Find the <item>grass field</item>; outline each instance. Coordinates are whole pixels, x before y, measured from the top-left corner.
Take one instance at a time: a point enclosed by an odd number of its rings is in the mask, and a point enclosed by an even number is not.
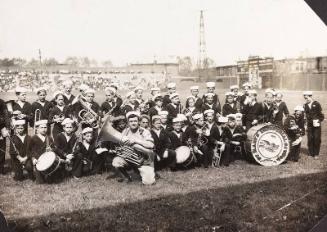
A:
[[[160,172],[161,177],[154,186],[143,186],[138,180],[131,183],[119,183],[114,179],[107,179],[108,174],[97,175],[80,179],[67,179],[63,183],[55,185],[37,185],[29,180],[22,182],[14,182],[9,174],[0,177],[0,208],[11,222],[17,222],[17,231],[307,231],[315,225],[327,212],[327,159],[326,152],[327,124],[323,123],[321,155],[319,159],[315,160],[307,156],[306,145],[306,138],[302,143],[301,160],[297,163],[290,162],[276,167],[264,167],[242,161],[237,161],[230,166],[223,168],[197,169],[176,172],[164,171]],[[301,92],[285,91],[284,98],[291,110],[295,105],[304,103]],[[325,92],[315,92],[315,99],[320,100],[326,116],[327,95]],[[192,83],[180,83],[178,90],[184,100],[189,93],[188,88]],[[6,100],[13,97],[6,93],[0,97]],[[217,90],[222,100],[225,90]],[[277,210],[294,200],[296,201],[286,208]],[[100,103],[102,98],[98,92],[96,98]],[[262,99],[263,94],[261,90],[258,99]],[[29,95],[29,100],[34,97]]]

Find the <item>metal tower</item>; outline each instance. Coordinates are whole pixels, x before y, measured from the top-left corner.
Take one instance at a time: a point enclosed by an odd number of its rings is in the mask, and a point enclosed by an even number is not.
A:
[[[200,73],[204,74],[203,72],[207,67],[206,62],[207,58],[206,53],[206,49],[205,32],[204,23],[203,10],[201,10],[200,13],[200,18],[199,43],[199,50],[198,63],[199,75],[200,79],[204,76]],[[202,71],[202,72],[200,71],[201,69]]]
[[[42,60],[41,49],[38,49],[39,59],[39,63],[41,67],[42,65]]]

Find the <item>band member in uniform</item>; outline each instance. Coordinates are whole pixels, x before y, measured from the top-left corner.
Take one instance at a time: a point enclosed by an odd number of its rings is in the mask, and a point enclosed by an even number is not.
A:
[[[163,110],[162,106],[163,102],[163,97],[161,95],[157,95],[153,97],[153,103],[154,105],[150,108],[148,113],[151,119],[153,117],[151,116],[157,115]]]
[[[47,93],[47,89],[42,87],[35,90],[38,97],[38,99],[34,102],[32,104],[32,117],[31,126],[34,127],[35,120],[47,120],[49,119],[49,115],[51,110],[54,106],[52,103],[46,100]],[[50,125],[48,125],[48,133],[50,133]]]
[[[50,136],[47,135],[47,129],[48,121],[46,120],[42,120],[35,122],[36,130],[36,134],[32,136],[30,143],[29,150],[30,159],[32,160],[34,167],[38,161],[39,157],[44,153],[50,151],[55,151],[55,146],[53,140]],[[61,181],[63,177],[63,167],[61,167],[55,172],[49,176],[45,175],[34,168],[34,173],[36,181],[38,184],[49,183],[53,183]],[[64,101],[63,98],[62,101]]]
[[[102,104],[101,106],[101,110],[103,115],[107,115],[118,116],[120,113],[120,109],[116,104],[115,99],[116,89],[112,87],[108,87],[105,89],[106,99]]]
[[[63,128],[63,132],[59,133],[54,139],[54,144],[56,148],[56,153],[61,157],[65,157],[65,159],[70,160],[73,158],[71,154],[73,153],[73,149],[77,140],[77,138],[74,132],[76,131],[76,126],[75,122],[71,119],[69,118],[65,118],[61,124],[62,124]]]
[[[73,82],[69,80],[67,80],[62,83],[63,87],[63,92],[66,106],[67,105],[71,105],[75,97],[72,93]]]
[[[153,153],[154,146],[153,139],[150,132],[147,130],[139,127],[139,112],[132,111],[127,113],[126,117],[128,122],[128,127],[122,133],[123,136],[122,141],[124,145],[121,152],[114,158],[112,163],[113,167],[117,168],[120,172],[130,180],[131,179],[125,168],[131,165],[136,165],[142,179],[142,183],[146,185],[150,185],[155,183],[154,158],[154,151]],[[135,157],[139,157],[139,162],[134,163],[130,158],[131,154]]]
[[[115,106],[116,104],[117,109],[121,109],[122,103],[123,105],[123,100],[121,96],[118,93],[118,87],[119,87],[118,83],[113,83],[115,82],[111,83],[110,82],[109,87],[115,88],[116,92],[115,93],[114,100]],[[119,113],[121,113],[120,111]]]
[[[244,92],[241,96],[240,98],[241,110],[243,109],[244,103],[249,94],[248,94],[252,87],[253,86],[249,83],[247,82],[242,85],[243,87]]]
[[[248,91],[249,96],[248,97],[244,103],[243,111],[242,113],[244,116],[246,129],[248,130],[249,129],[253,126],[257,125],[260,119],[262,111],[262,107],[261,106],[257,101],[257,93],[255,90],[252,90]]]
[[[171,104],[170,102],[166,107],[167,112],[168,110],[168,123],[172,124],[171,123],[173,118],[176,118],[178,114],[182,113],[182,107],[180,101],[179,94],[175,93],[174,93],[170,95]]]
[[[171,128],[168,124],[168,111],[161,111],[160,110],[159,115],[161,119],[161,127],[165,130],[171,130]]]
[[[305,101],[304,108],[307,124],[307,131],[308,145],[309,155],[317,159],[320,151],[321,139],[321,124],[324,119],[324,114],[322,113],[322,109],[320,103],[317,101],[313,100],[313,95],[312,91],[305,91],[303,94]]]
[[[265,92],[265,98],[263,102],[262,103],[262,109],[260,121],[264,123],[274,123],[275,121],[275,113],[276,108],[274,104],[274,94],[271,89],[267,89]]]
[[[165,96],[164,94],[163,101],[163,108],[167,108],[166,107],[170,102],[171,104],[171,99],[170,97],[171,95],[176,93],[176,83],[172,82],[167,84],[168,93]]]
[[[246,139],[246,135],[245,130],[241,127],[236,125],[236,118],[234,114],[231,114],[226,117],[228,118],[227,129],[225,135],[225,140],[227,137],[227,141],[229,144],[229,162],[231,162],[235,160],[235,159],[242,158],[242,151],[243,143]]]
[[[185,143],[190,142],[193,150],[195,154],[198,161],[198,165],[202,163],[205,168],[208,168],[211,163],[212,159],[212,152],[209,148],[208,143],[208,138],[210,135],[210,131],[207,126],[204,120],[203,114],[195,114],[193,117],[195,124],[189,127],[188,129],[185,133],[184,139],[183,139]]]
[[[69,117],[69,108],[66,104],[65,106],[64,96],[63,93],[59,92],[56,92],[54,95],[54,99],[56,103],[56,104],[50,111],[49,115],[49,119],[48,119],[50,124],[54,124],[53,126],[52,133],[52,137],[55,138],[59,133],[63,132],[63,128],[61,123],[62,123],[64,119]]]
[[[303,116],[304,108],[301,106],[296,106],[294,115],[291,115],[287,118],[286,119],[284,123],[284,129],[288,136],[290,140],[291,145],[289,154],[287,159],[295,162],[299,162],[298,161],[300,157],[300,151],[302,139],[302,135],[303,137],[305,133],[304,122],[304,114]]]
[[[233,94],[234,102],[236,103],[240,103],[241,99],[241,93],[239,91],[239,86],[237,85],[233,85],[231,86],[230,87],[230,92],[234,93]],[[238,111],[239,113],[239,108]]]
[[[99,127],[99,121],[101,117],[102,114],[100,110],[100,106],[94,100],[95,96],[95,92],[93,89],[89,88],[90,89],[85,90],[85,108],[83,105],[83,107],[79,109],[79,115],[81,110],[85,110],[87,115],[88,114],[90,115],[86,117],[84,116],[86,115],[82,114],[80,115],[84,118],[81,120],[81,124],[82,128],[90,127],[97,128]],[[96,130],[95,133],[97,132]]]
[[[225,94],[226,98],[226,102],[223,106],[222,111],[222,115],[225,116],[229,115],[230,114],[234,114],[238,112],[237,105],[238,104],[236,100],[235,102],[234,95],[232,92],[228,92]]]
[[[135,100],[135,104],[140,108],[141,114],[145,112],[143,112],[144,105],[145,107],[145,102],[143,98],[143,88],[141,86],[137,86],[134,90],[135,96],[136,97]]]
[[[213,104],[214,104],[216,109],[220,112],[221,110],[221,106],[218,95],[215,92],[215,83],[213,82],[208,82],[206,83],[207,89],[207,93],[203,95],[203,100],[204,104],[206,100],[206,96],[208,93],[212,93],[213,95]]]
[[[150,93],[151,95],[149,99],[148,100],[148,104],[150,108],[154,107],[155,106],[155,102],[154,101],[155,97],[160,95],[161,96],[160,92],[160,88],[156,87],[152,87],[154,88],[151,88]]]
[[[93,133],[94,135],[93,128],[87,127],[82,130],[82,141],[77,141],[75,149],[73,152],[73,157],[72,161],[73,163],[72,174],[76,180],[77,179],[83,176],[91,174],[98,174],[102,172],[104,167],[105,154],[108,150],[105,148],[95,148],[95,142],[93,142]]]
[[[18,120],[14,122],[15,124],[15,134],[11,136],[10,141],[10,154],[12,167],[14,174],[13,180],[17,181],[21,181],[24,179],[24,175],[23,170],[25,169],[28,173],[29,178],[33,179],[33,166],[31,160],[28,156],[30,141],[31,141],[31,137],[30,136],[26,134],[24,125],[26,124],[25,120]]]
[[[274,114],[274,123],[282,127],[283,125],[283,117],[285,116],[287,118],[289,114],[289,111],[286,104],[282,99],[283,98],[283,94],[280,92],[276,92],[275,103],[275,109],[276,107]]]
[[[186,98],[186,107],[183,112],[183,114],[187,117],[188,121],[189,126],[190,125],[194,123],[193,120],[192,116],[197,113],[201,113],[201,109],[202,105],[198,106],[196,106],[196,102],[199,102],[199,100],[197,100],[193,95]],[[201,104],[202,103],[202,99],[199,98],[197,98],[201,100]]]
[[[176,165],[176,155],[172,149],[171,151],[171,145],[169,137],[168,132],[162,128],[161,123],[161,117],[158,115],[154,115],[152,118],[152,128],[150,132],[154,141],[154,149],[156,156],[154,160],[155,168],[155,170],[161,169],[168,166],[174,169]]]
[[[150,127],[150,117],[148,115],[142,114],[140,117],[140,127],[145,128],[143,129],[148,129],[149,131]]]
[[[191,94],[194,98],[195,102],[194,101],[194,105],[197,109],[201,109],[203,103],[203,99],[202,99],[198,96],[199,94],[199,86],[191,86],[190,88]],[[188,108],[189,106],[187,100],[186,102],[186,106],[184,107]]]
[[[131,111],[137,111],[139,110],[138,106],[136,102],[136,96],[134,92],[132,91],[131,91],[126,94],[126,103],[122,105],[122,111],[125,115],[126,114]]]
[[[27,90],[26,88],[18,87],[17,87],[15,91],[17,98],[18,98],[17,101],[11,101],[12,103],[12,107],[13,113],[16,112],[18,112],[17,119],[20,120],[25,120],[25,130],[28,135],[28,124],[31,122],[32,118],[32,109],[31,104],[26,101],[26,94]]]
[[[216,112],[214,113],[221,113],[220,102],[219,104],[215,104],[214,101],[215,94],[213,93],[206,93],[204,96],[204,104],[202,106],[202,112],[206,111],[205,110],[212,109]]]

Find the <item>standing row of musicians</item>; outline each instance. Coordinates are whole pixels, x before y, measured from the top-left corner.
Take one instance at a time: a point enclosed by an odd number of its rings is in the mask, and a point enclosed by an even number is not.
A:
[[[245,138],[245,131],[258,123],[267,122],[273,123],[284,127],[292,143],[290,158],[296,162],[299,158],[301,138],[304,134],[304,112],[306,117],[309,155],[315,157],[319,155],[321,139],[321,123],[324,118],[320,104],[312,99],[312,91],[304,92],[305,105],[296,107],[294,115],[290,115],[281,93],[276,93],[272,90],[266,91],[264,103],[258,103],[256,91],[251,89],[251,85],[244,83],[244,94],[238,93],[238,86],[231,86],[231,92],[226,93],[226,101],[222,108],[218,97],[215,93],[215,83],[207,82],[207,93],[199,97],[199,88],[195,86],[191,87],[191,96],[187,98],[185,109],[181,105],[179,96],[176,92],[176,83],[167,84],[168,92],[165,96],[160,95],[160,89],[156,88],[151,89],[152,97],[147,101],[143,100],[143,91],[140,87],[127,94],[124,101],[117,93],[118,87],[114,84],[106,89],[106,100],[100,107],[94,100],[94,91],[84,84],[80,86],[80,97],[74,97],[71,92],[73,86],[68,82],[64,82],[64,92],[56,92],[52,101],[46,101],[47,90],[43,88],[37,89],[38,100],[32,104],[26,103],[26,90],[22,88],[16,88],[17,101],[0,102],[2,122],[2,127],[9,127],[15,131],[15,135],[11,136],[11,145],[10,152],[13,162],[12,166],[17,180],[22,179],[22,168],[27,169],[31,179],[33,175],[40,183],[44,182],[44,177],[33,168],[38,157],[50,147],[64,160],[73,164],[70,171],[76,177],[80,177],[87,168],[93,172],[101,172],[104,155],[99,155],[99,149],[93,143],[101,118],[109,114],[114,122],[127,120],[126,124],[130,124],[129,119],[126,115],[135,112],[132,116],[136,116],[138,125],[142,118],[148,118],[140,115],[147,114],[152,126],[148,128],[151,132],[157,157],[155,161],[157,170],[164,166],[169,166],[173,171],[177,168],[175,151],[182,143],[190,146],[196,160],[195,164],[207,167],[211,164],[215,145],[219,145],[222,153],[221,164],[228,165],[234,158],[234,152],[241,152],[240,144]],[[0,172],[3,172],[4,154],[5,148],[3,136],[0,140],[1,149],[0,164]],[[76,122],[80,123],[83,130],[81,141],[77,142],[74,133],[76,129]],[[28,123],[35,129],[36,134],[31,137],[27,134]],[[85,153],[83,156],[73,155],[74,152]],[[201,132],[205,128],[209,132],[206,136]],[[54,124],[50,135],[50,124]],[[283,117],[287,117],[283,125]],[[28,155],[35,158],[27,158]],[[207,140],[205,143],[201,139]]]

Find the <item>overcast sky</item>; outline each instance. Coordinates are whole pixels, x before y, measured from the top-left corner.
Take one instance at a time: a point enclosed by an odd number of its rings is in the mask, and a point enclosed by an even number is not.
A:
[[[166,58],[170,56],[190,56],[196,60],[198,55],[199,31],[199,10],[204,8],[205,26],[205,34],[207,45],[207,55],[213,59],[217,65],[234,64],[237,60],[246,58],[250,55],[272,56],[276,58],[295,57],[302,55],[327,55],[327,28],[303,0],[114,0],[0,0],[0,57],[12,57],[37,58],[37,49],[41,49],[44,57],[54,57],[61,61],[68,56],[86,56],[100,60],[111,59],[115,65],[122,65],[129,62],[152,61],[154,56],[161,58]]]

